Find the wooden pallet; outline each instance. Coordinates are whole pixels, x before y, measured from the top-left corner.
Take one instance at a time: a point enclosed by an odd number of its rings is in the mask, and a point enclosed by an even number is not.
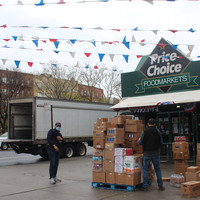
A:
[[[136,186],[126,185],[112,184],[106,183],[92,182],[92,187],[97,188],[108,189],[115,190],[130,191],[134,191],[139,190],[137,189],[141,186],[140,185]]]

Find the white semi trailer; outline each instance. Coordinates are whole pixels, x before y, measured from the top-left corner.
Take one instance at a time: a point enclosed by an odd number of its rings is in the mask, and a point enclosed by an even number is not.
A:
[[[8,109],[8,127],[9,139],[6,141],[12,148],[16,153],[27,153],[35,155],[40,155],[45,158],[47,158],[46,143],[47,145],[47,133],[49,129],[54,127],[55,122],[59,121],[62,125],[61,132],[66,141],[66,143],[61,144],[61,157],[69,157],[76,155],[84,156],[86,153],[87,147],[86,149],[85,143],[92,147],[93,141],[93,130],[94,124],[98,118],[107,118],[114,117],[117,113],[110,109],[111,105],[106,104],[71,101],[52,99],[46,98],[32,97],[30,98],[18,98],[9,100]]]

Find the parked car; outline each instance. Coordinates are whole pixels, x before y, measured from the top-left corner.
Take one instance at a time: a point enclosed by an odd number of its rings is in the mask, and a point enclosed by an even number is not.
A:
[[[0,136],[0,148],[3,150],[7,150],[8,148],[8,144],[3,142],[3,141],[8,139],[8,132],[6,132]]]

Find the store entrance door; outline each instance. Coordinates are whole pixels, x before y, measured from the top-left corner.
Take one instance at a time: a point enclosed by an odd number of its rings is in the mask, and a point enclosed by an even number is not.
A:
[[[172,142],[174,142],[174,138],[177,136],[184,136],[186,137],[186,141],[189,142],[190,150],[190,160],[194,162],[195,156],[195,126],[194,126],[196,119],[196,115],[192,112],[177,111],[175,112],[162,112],[158,113],[156,117],[158,126],[158,128],[161,132],[163,137],[163,142],[164,142],[161,153],[161,160],[167,162],[172,161],[173,159],[172,146]]]

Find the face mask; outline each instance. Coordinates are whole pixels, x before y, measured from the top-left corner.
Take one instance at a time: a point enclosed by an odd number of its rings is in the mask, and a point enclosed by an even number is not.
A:
[[[61,130],[61,127],[56,127],[56,130],[59,131]]]

